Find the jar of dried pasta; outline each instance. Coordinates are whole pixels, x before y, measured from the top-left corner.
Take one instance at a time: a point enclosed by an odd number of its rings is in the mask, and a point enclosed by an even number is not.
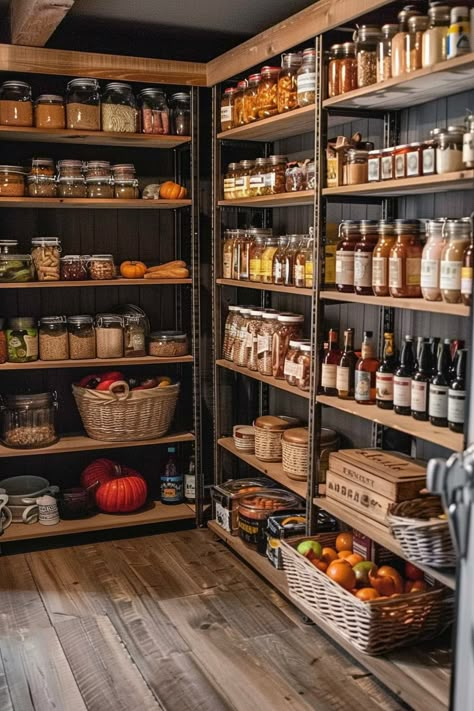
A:
[[[65,129],[66,123],[65,102],[63,96],[51,94],[41,94],[36,100],[34,110],[35,125],[37,128],[60,129]]]
[[[36,271],[38,281],[59,281],[60,277],[60,266],[61,244],[58,237],[37,237],[32,239],[31,243],[32,247],[31,253]]]
[[[297,105],[301,107],[313,104],[315,103],[316,88],[315,79],[315,49],[311,48],[303,49],[302,63],[297,73]]]
[[[263,309],[256,309],[251,311],[250,318],[247,329],[246,366],[249,370],[256,371],[258,370],[258,360],[257,356],[258,344],[258,337],[263,320]]]
[[[24,82],[15,80],[11,80],[3,83],[0,87],[0,124],[12,126],[29,127],[33,126],[33,106],[31,86]]]
[[[281,58],[282,64],[278,79],[277,99],[278,113],[283,113],[294,109],[298,107],[297,90],[297,75],[302,63],[302,57],[300,53],[283,53]]]
[[[266,181],[268,190],[268,194],[277,194],[285,192],[285,177],[287,161],[287,156],[283,155],[273,155],[269,157],[269,168],[266,174]]]
[[[263,375],[272,376],[273,341],[273,335],[278,328],[278,312],[268,311],[263,313],[261,327],[257,339],[257,362],[258,372]]]
[[[242,81],[238,82],[236,92],[234,96],[233,103],[233,126],[236,127],[244,125],[244,94],[247,87],[247,80]]]
[[[25,177],[23,168],[20,166],[0,165],[0,197],[22,197],[25,193]]]
[[[114,189],[112,180],[110,178],[100,177],[88,177],[86,180],[87,194],[87,198],[110,199],[114,198]]]
[[[112,254],[97,254],[91,256],[88,262],[88,268],[89,278],[93,280],[109,280],[115,278],[115,268],[114,259]]]
[[[129,84],[118,82],[112,82],[106,85],[102,98],[101,118],[102,120],[102,130],[108,132],[137,133],[137,117],[138,113],[135,99],[132,88]]]
[[[99,131],[101,127],[99,83],[96,79],[86,78],[78,78],[72,80],[67,84],[66,105],[66,112],[67,128],[72,129],[78,129],[92,131]]]
[[[57,197],[58,192],[56,179],[54,177],[45,175],[33,175],[29,174],[27,178],[27,187],[29,196],[34,197],[52,198]]]
[[[261,75],[257,73],[249,76],[247,85],[243,95],[243,120],[244,124],[252,123],[258,120],[257,102],[258,92],[258,86],[261,80]]]
[[[278,327],[273,335],[272,356],[272,375],[277,379],[284,379],[284,365],[290,341],[301,337],[304,319],[304,315],[289,313],[281,313],[278,317]]]
[[[258,118],[262,119],[278,114],[278,108],[277,94],[278,84],[278,78],[280,71],[279,67],[266,66],[261,69],[261,79],[258,87],[257,100],[257,106]]]
[[[220,117],[221,125],[221,131],[223,132],[229,130],[234,127],[233,119],[234,99],[237,89],[234,87],[229,87],[223,92],[221,99]]]

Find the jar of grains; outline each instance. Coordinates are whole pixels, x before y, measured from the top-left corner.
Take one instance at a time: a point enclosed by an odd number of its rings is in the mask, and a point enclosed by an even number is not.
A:
[[[269,157],[269,169],[265,178],[269,192],[271,195],[285,192],[286,172],[287,156],[283,155],[273,155]]]
[[[183,136],[191,136],[191,123],[190,100],[190,94],[183,92],[179,92],[172,95],[170,101],[172,109],[172,125],[174,135]]]
[[[114,190],[114,198],[121,199],[138,199],[140,195],[139,196],[138,180],[133,180],[115,179],[113,186]]]
[[[99,84],[96,79],[84,78],[72,79],[67,85],[66,104],[66,112],[67,128],[94,131],[99,131],[101,127],[100,102]]]
[[[88,177],[86,179],[87,197],[94,199],[112,199],[114,196],[114,187],[111,178],[99,177]]]
[[[421,268],[422,246],[419,235],[420,225],[419,220],[396,219],[395,224],[396,241],[391,249],[389,261],[389,288],[391,296],[397,298],[418,298],[422,296],[420,283],[421,279]]]
[[[377,82],[381,82],[390,79],[392,75],[391,70],[391,65],[392,39],[398,31],[398,24],[384,24],[381,29],[382,34],[378,41],[377,48]]]
[[[249,370],[256,371],[258,370],[258,359],[257,355],[258,345],[258,337],[263,320],[263,309],[256,309],[251,311],[247,332],[246,357],[246,366]]]
[[[263,313],[261,327],[257,339],[257,360],[258,372],[263,375],[272,376],[273,348],[273,336],[279,326],[278,319],[278,313],[268,311]]]
[[[145,324],[143,318],[138,314],[128,314],[123,316],[124,328],[124,357],[143,357],[146,355],[145,330]]]
[[[39,353],[40,359],[45,361],[56,360],[67,360],[69,356],[67,321],[66,316],[46,316],[39,319]]]
[[[463,170],[463,162],[462,158],[464,129],[460,126],[449,126],[447,130],[441,130],[436,136],[437,145],[436,152],[436,173],[442,174],[459,171]]]
[[[301,107],[313,104],[315,103],[316,90],[315,77],[315,59],[316,53],[314,48],[307,48],[303,50],[302,63],[297,73],[297,105]]]
[[[298,389],[305,391],[309,391],[310,387],[311,363],[312,359],[311,354],[311,343],[303,343],[297,358],[298,373],[296,379],[296,385]]]
[[[1,406],[1,439],[6,446],[21,449],[29,449],[49,446],[58,440],[55,425],[56,413],[58,405],[56,393],[46,392],[47,393],[10,395],[5,396]]]
[[[161,357],[181,357],[188,354],[188,341],[186,333],[179,331],[155,331],[150,334],[148,352],[150,356]]]
[[[441,257],[445,243],[443,234],[444,228],[444,219],[426,220],[425,226],[427,239],[422,253],[421,268],[421,289],[423,298],[428,301],[441,301],[440,278],[440,267]]]
[[[278,315],[278,326],[273,335],[272,354],[272,376],[278,379],[284,379],[284,365],[290,341],[301,337],[304,319],[303,315],[291,313],[282,313]]]
[[[102,177],[111,178],[111,166],[109,161],[95,160],[97,161],[90,161],[82,166],[86,177],[86,178],[97,177]]]
[[[31,253],[36,271],[38,281],[60,281],[60,264],[61,244],[59,238],[55,237],[38,237],[32,239],[31,243],[32,247]]]
[[[432,2],[427,12],[429,19],[429,26],[423,35],[422,44],[422,67],[428,67],[446,60],[447,54],[447,38],[450,21],[450,6],[436,2]]]
[[[440,284],[441,294],[444,301],[452,304],[461,302],[461,284],[464,253],[470,244],[471,238],[471,222],[470,218],[464,218],[462,219],[449,219],[445,221],[443,231],[447,241],[444,247],[441,255],[440,274]]]
[[[123,319],[120,315],[105,313],[96,315],[96,349],[98,358],[116,358],[123,357],[124,348]]]
[[[153,134],[166,135],[170,134],[170,113],[165,93],[162,89],[156,88],[145,88],[139,93],[138,100],[140,108],[139,113],[139,124],[141,132],[145,134]]]
[[[240,311],[242,307],[235,305],[228,305],[228,315],[225,323],[223,344],[222,349],[222,354],[223,358],[232,362],[234,357],[234,347],[237,333],[240,327],[241,321]]]
[[[406,5],[398,14],[399,25],[397,33],[392,37],[392,77],[397,77],[403,74],[407,71],[406,66],[406,40],[408,32],[408,21],[410,17],[423,14],[415,9],[413,5]]]
[[[129,84],[118,82],[111,82],[106,85],[104,91],[102,98],[101,116],[102,124],[102,130],[108,132],[137,133],[137,110],[136,103],[132,88]]]
[[[52,198],[57,197],[58,191],[58,186],[55,178],[47,175],[27,175],[27,192],[30,197],[35,197]]]
[[[0,197],[22,197],[25,193],[25,176],[23,168],[20,166],[0,165]]]
[[[353,90],[357,88],[357,65],[355,45],[353,42],[346,42],[342,44],[342,56],[340,60],[340,93],[343,94]]]
[[[115,268],[114,259],[112,254],[99,254],[90,256],[87,266],[88,268],[89,278],[93,280],[109,280],[115,278]]]
[[[58,176],[60,178],[79,178],[83,179],[83,171],[85,167],[81,160],[75,160],[67,159],[65,160],[61,160],[57,162]]]
[[[429,23],[429,17],[422,15],[414,15],[408,19],[408,32],[405,39],[405,50],[406,56],[405,60],[407,72],[412,72],[422,68],[422,43],[424,34],[428,27]]]
[[[340,77],[341,59],[343,55],[343,51],[342,44],[335,44],[331,46],[329,55],[328,76],[328,97],[331,98],[341,94],[341,84]]]
[[[93,317],[89,315],[75,315],[67,318],[69,345],[69,357],[74,360],[87,359],[92,359],[96,358],[96,340]]]
[[[87,197],[87,189],[85,181],[83,177],[59,177],[57,183],[57,188],[58,196],[64,198],[83,198]]]
[[[278,114],[278,102],[277,98],[278,78],[280,71],[279,67],[266,66],[261,68],[261,80],[258,87],[257,104],[258,118],[261,119]]]
[[[66,126],[66,121],[65,102],[63,97],[59,95],[49,94],[41,94],[36,100],[34,110],[35,126],[39,128],[64,129]]]
[[[33,317],[17,317],[8,319],[6,334],[8,357],[9,362],[19,363],[32,362],[38,360],[38,332],[36,322]]]
[[[281,56],[281,68],[278,79],[277,98],[278,113],[283,113],[294,109],[298,107],[297,96],[297,74],[302,62],[302,58],[301,53],[283,53]]]
[[[54,161],[49,158],[32,158],[32,166],[29,175],[54,177],[55,173],[55,168]]]
[[[33,126],[33,106],[31,86],[23,81],[10,80],[3,83],[0,87],[0,125],[6,125],[28,127]]]
[[[359,88],[371,85],[377,82],[377,48],[379,40],[381,36],[379,28],[371,25],[361,25],[355,34],[357,66],[357,83]]]
[[[60,260],[60,279],[66,281],[82,281],[87,280],[88,276],[86,262],[86,258],[80,255],[64,255]]]
[[[249,76],[247,86],[244,90],[243,95],[243,123],[246,124],[252,123],[258,120],[257,102],[258,88],[261,78],[261,74],[257,73]]]
[[[296,387],[300,373],[300,369],[298,365],[298,357],[301,352],[301,346],[308,343],[308,341],[302,340],[290,340],[289,345],[284,364],[284,373],[285,379],[288,384]]]
[[[221,131],[227,131],[234,127],[233,119],[234,99],[237,89],[233,87],[229,87],[223,92],[221,99],[220,119],[221,121]]]
[[[346,169],[347,181],[347,185],[359,185],[368,182],[368,163],[369,151],[352,148],[347,151],[347,165]]]
[[[111,166],[112,173],[113,179],[117,181],[124,180],[134,180],[136,177],[136,173],[134,164],[127,164],[124,163],[120,164],[115,164]]]

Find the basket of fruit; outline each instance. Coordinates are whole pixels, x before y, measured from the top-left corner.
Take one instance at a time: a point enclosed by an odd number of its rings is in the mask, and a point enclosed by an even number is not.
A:
[[[443,510],[440,497],[434,496],[427,496],[397,503],[392,506],[388,515],[387,520],[391,533],[399,542],[404,554],[411,560],[437,568],[450,567],[456,567],[456,555],[451,536],[447,517]]]
[[[117,441],[144,440],[162,437],[168,432],[173,419],[180,388],[179,383],[173,384],[170,378],[161,376],[139,380],[135,379],[125,380],[123,373],[116,371],[100,374],[88,375],[72,387],[74,397],[85,429],[90,438],[108,441]]]
[[[430,587],[420,570],[406,563],[405,579],[395,567],[384,565],[380,567],[352,552],[352,533],[324,534],[310,538],[301,537],[282,541],[281,550],[290,593],[302,609],[306,609],[309,617],[315,613],[355,646],[359,651],[373,655],[383,654],[395,648],[438,636],[451,624],[454,614],[454,598],[451,592],[443,587]]]

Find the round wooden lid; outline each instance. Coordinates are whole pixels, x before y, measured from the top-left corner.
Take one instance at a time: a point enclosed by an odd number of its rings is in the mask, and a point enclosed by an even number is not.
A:
[[[284,419],[276,416],[269,415],[258,417],[255,421],[255,427],[266,430],[275,431],[284,430],[290,427],[290,423]]]
[[[307,445],[309,435],[307,427],[299,427],[297,428],[292,428],[286,431],[283,435],[282,439],[286,442],[294,444],[303,445]]]

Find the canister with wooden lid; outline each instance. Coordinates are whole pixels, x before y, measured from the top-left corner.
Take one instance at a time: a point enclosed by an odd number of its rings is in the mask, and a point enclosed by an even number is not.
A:
[[[254,423],[255,435],[255,455],[259,460],[269,462],[280,462],[282,459],[282,454],[281,439],[284,431],[291,427],[292,423],[282,417],[269,415],[257,418]]]

